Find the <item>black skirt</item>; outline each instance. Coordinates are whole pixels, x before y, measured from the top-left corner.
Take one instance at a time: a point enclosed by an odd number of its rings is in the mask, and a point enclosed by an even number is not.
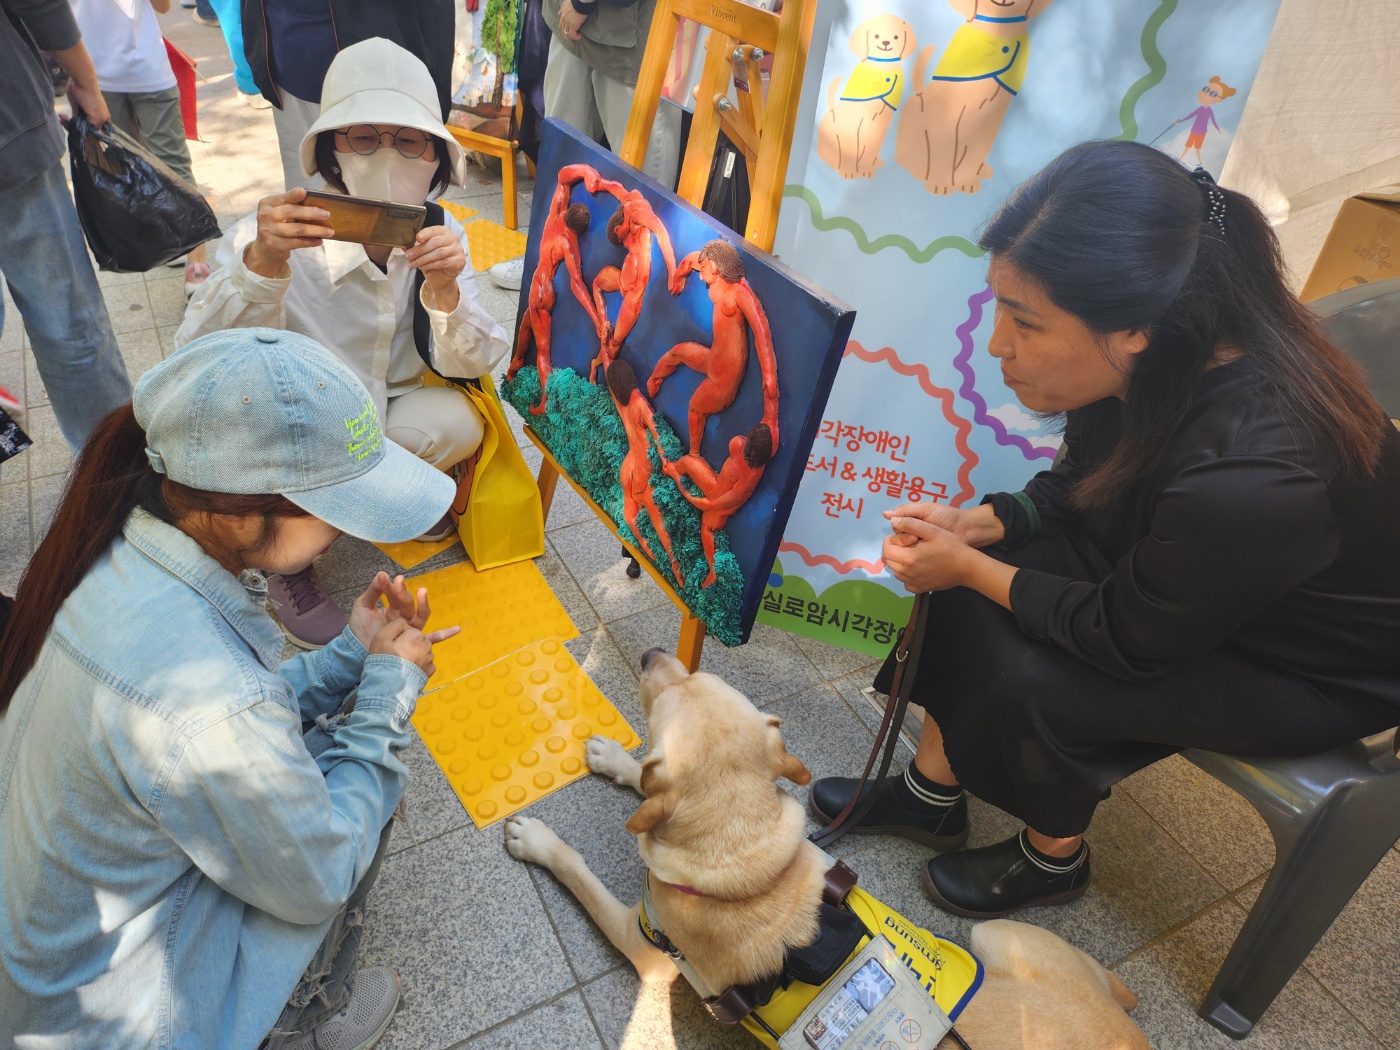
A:
[[[1109,796],[1111,787],[1134,772],[1186,747],[1242,755],[1286,757],[1316,753],[1396,725],[1394,711],[1334,700],[1298,678],[1267,669],[1226,645],[1176,666],[1158,678],[1128,682],[1112,676],[1063,651],[1027,637],[1009,611],[972,590],[957,588],[932,594],[926,635],[911,698],[922,707],[942,731],[946,755],[958,780],[967,790],[1049,836],[1068,837],[1084,833],[1098,804]],[[1012,552],[986,551],[1006,563],[1074,579],[1100,582],[1111,566],[1080,533],[1037,538]],[[888,693],[894,666],[891,656],[874,680],[877,689]]]

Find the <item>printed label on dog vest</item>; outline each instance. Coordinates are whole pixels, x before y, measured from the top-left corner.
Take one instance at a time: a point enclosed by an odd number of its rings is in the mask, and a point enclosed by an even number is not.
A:
[[[818,995],[778,1042],[780,1050],[881,1050],[890,1042],[904,1050],[933,1050],[953,1024],[924,989],[885,936],[873,937]]]

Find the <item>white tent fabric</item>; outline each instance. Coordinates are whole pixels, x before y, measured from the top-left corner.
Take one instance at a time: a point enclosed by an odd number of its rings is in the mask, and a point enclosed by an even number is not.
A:
[[[1400,180],[1400,0],[1284,0],[1222,174],[1222,183],[1256,198],[1274,223],[1297,290],[1306,279],[1343,200],[1357,193]]]

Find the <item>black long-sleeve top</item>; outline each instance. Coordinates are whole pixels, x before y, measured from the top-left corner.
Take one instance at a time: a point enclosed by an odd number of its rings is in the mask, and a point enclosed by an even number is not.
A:
[[[1355,480],[1342,476],[1336,450],[1285,419],[1256,367],[1244,358],[1210,371],[1192,415],[1169,442],[1156,469],[1104,508],[1080,513],[1069,500],[1070,487],[1108,457],[1121,434],[1121,402],[1109,398],[1077,413],[1060,463],[1032,479],[1022,494],[991,497],[1012,546],[1036,536],[1081,530],[1114,567],[1099,583],[1072,580],[1024,568],[1014,576],[1010,603],[1021,629],[1123,680],[1138,680],[1162,674],[1181,661],[1225,645],[1272,669],[1303,678],[1330,697],[1400,707],[1400,433],[1386,425],[1385,452],[1375,477]]]

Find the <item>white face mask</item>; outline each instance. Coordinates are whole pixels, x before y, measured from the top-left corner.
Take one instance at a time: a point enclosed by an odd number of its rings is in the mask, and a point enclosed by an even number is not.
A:
[[[427,197],[438,166],[436,160],[403,157],[395,148],[382,146],[374,153],[367,156],[355,153],[335,154],[345,186],[349,195],[409,205],[422,205]]]

